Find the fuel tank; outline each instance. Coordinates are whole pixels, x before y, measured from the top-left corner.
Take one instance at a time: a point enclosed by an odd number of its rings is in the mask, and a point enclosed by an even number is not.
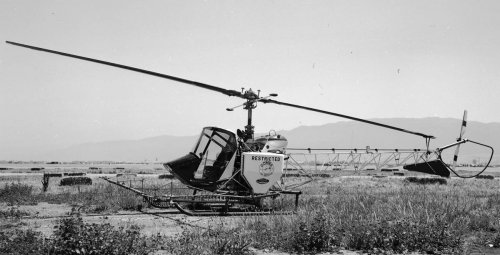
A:
[[[274,134],[270,132],[270,134],[263,136],[261,136],[255,139],[255,143],[258,145],[260,152],[265,152],[276,153],[280,154],[285,153],[288,143],[287,139],[283,136],[275,133],[274,131]]]

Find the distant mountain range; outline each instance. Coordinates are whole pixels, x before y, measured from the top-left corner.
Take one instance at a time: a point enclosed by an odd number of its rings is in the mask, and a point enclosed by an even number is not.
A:
[[[425,148],[425,140],[421,137],[357,122],[344,121],[318,126],[303,126],[290,130],[276,131],[288,139],[290,148],[328,148],[345,149],[370,147],[371,148],[402,149]],[[166,135],[138,140],[129,140],[82,144],[47,153],[42,157],[47,160],[70,161],[77,160],[106,160],[136,162],[168,161],[185,154],[191,149],[196,141],[197,136],[175,136]],[[430,148],[434,149],[454,142],[459,135],[461,120],[448,118],[423,118],[419,119],[399,118],[389,119],[371,119],[374,121],[435,136],[437,139],[431,140]],[[486,144],[496,148],[500,148],[500,123],[491,123],[469,122],[465,137]],[[469,162],[473,160],[486,161],[488,151],[471,143],[467,144],[461,148],[460,158],[462,162]],[[496,163],[500,162],[500,155],[493,158]],[[454,149],[449,151],[452,155]]]

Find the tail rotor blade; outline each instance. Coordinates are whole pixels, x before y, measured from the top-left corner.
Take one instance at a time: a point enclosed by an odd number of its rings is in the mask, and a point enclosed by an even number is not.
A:
[[[461,140],[463,136],[465,133],[466,128],[467,124],[467,110],[464,111],[464,112],[462,124],[460,132],[459,140]]]
[[[463,119],[460,132],[459,137],[457,140],[457,141],[461,141],[465,133],[467,124],[467,110],[464,111]],[[457,164],[460,147],[461,144],[458,144],[456,148],[455,153],[453,159],[452,169],[455,170]]]
[[[458,144],[456,148],[455,153],[453,159],[452,169],[455,170],[457,164],[459,151],[460,148],[460,144]]]

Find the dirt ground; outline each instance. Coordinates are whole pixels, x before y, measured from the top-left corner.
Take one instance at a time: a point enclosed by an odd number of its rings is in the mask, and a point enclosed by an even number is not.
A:
[[[140,226],[144,235],[158,234],[168,236],[172,236],[182,231],[182,227],[187,226],[206,228],[210,222],[219,221],[225,224],[235,219],[227,218],[189,217],[179,213],[176,209],[159,210],[149,209],[141,212],[137,211],[120,211],[116,213],[108,214],[80,214],[86,223],[108,223],[116,227],[135,225]],[[65,204],[56,204],[40,203],[37,205],[29,205],[19,206],[18,209],[27,212],[31,215],[22,218],[23,228],[31,228],[42,233],[48,237],[53,233],[54,227],[61,218],[70,216],[72,212],[72,207]]]

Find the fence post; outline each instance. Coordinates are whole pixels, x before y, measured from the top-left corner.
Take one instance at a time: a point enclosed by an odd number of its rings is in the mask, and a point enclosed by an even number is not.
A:
[[[49,184],[50,175],[46,173],[44,173],[42,181],[43,188],[43,192],[46,192],[48,188]]]

